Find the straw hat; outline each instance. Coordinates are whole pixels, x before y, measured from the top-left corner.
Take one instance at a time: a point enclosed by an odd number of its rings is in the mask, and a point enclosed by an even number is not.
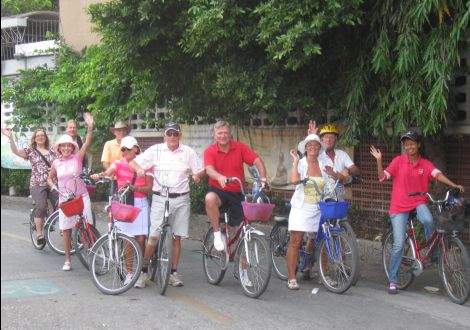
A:
[[[124,128],[129,132],[130,130],[126,122],[122,121],[119,121],[115,123],[114,127],[111,128],[111,130],[113,133],[115,129],[120,129]]]

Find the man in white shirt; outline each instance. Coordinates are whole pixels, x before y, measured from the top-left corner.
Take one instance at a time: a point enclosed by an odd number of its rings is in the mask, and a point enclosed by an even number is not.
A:
[[[129,163],[140,177],[145,176],[145,170],[152,169],[155,177],[163,184],[176,187],[170,190],[170,222],[173,233],[173,247],[172,266],[169,284],[173,286],[182,286],[183,283],[177,271],[181,250],[181,237],[187,237],[188,233],[190,214],[190,207],[189,182],[185,180],[190,172],[195,183],[199,183],[205,173],[202,161],[194,150],[188,146],[180,143],[181,137],[181,129],[178,123],[170,122],[164,126],[164,143],[153,145]],[[158,237],[158,229],[163,220],[165,197],[161,195],[162,187],[154,180],[151,213],[150,211],[151,224],[148,242],[144,252],[144,260],[150,260],[156,248]],[[147,264],[144,264],[143,271],[135,287],[144,288],[147,277]]]

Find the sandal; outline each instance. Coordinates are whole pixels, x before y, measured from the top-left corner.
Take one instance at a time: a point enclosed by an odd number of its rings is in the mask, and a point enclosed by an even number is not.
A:
[[[44,236],[45,235],[40,235],[36,237],[37,241],[37,245],[44,245],[46,242]]]
[[[397,294],[398,289],[397,288],[396,284],[394,283],[390,283],[388,291],[389,294]]]
[[[63,266],[62,269],[64,271],[70,271],[71,269],[71,263],[70,261],[66,261]]]
[[[287,288],[290,290],[299,290],[300,286],[298,284],[296,279],[292,279],[287,281]]]

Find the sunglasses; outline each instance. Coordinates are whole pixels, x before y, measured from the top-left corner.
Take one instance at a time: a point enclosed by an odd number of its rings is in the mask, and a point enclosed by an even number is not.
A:
[[[122,147],[121,150],[123,152],[127,151],[131,151],[133,149],[129,149],[125,147]]]
[[[167,131],[165,134],[167,135],[165,136],[172,137],[170,136],[177,137],[181,134],[179,132],[173,131]]]

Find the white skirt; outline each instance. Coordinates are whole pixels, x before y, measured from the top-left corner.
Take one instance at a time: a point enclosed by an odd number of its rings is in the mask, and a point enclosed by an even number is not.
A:
[[[78,219],[77,216],[73,216],[69,217],[65,216],[65,215],[59,207],[59,229],[62,230],[72,229],[75,225]],[[88,192],[86,192],[82,195],[84,206],[84,210],[83,212],[86,217],[88,223],[93,223],[93,216],[91,206],[91,201]]]
[[[135,220],[132,223],[116,221],[115,225],[120,231],[125,233],[131,236],[136,236],[143,235],[148,236],[149,228],[149,207],[148,202],[146,197],[141,198],[134,198],[134,206],[141,209],[141,211]]]
[[[303,203],[302,208],[291,207],[289,215],[288,224],[288,231],[313,232],[318,232],[321,214],[319,209],[318,204]]]

